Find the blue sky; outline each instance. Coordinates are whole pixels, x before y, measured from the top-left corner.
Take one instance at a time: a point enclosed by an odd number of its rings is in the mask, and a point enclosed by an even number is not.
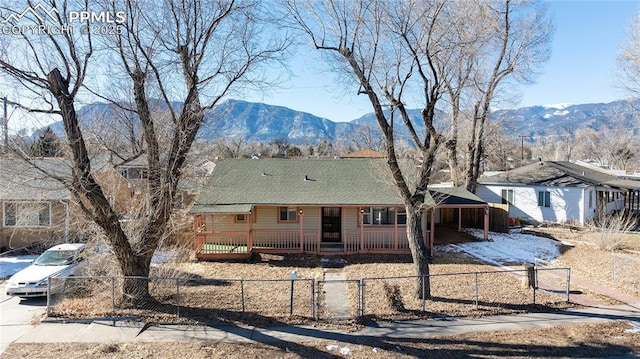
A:
[[[602,1],[548,1],[550,15],[554,18],[556,29],[553,41],[551,58],[542,68],[535,84],[519,86],[521,101],[514,107],[568,103],[572,104],[609,102],[627,97],[625,93],[616,87],[616,57],[627,35],[629,25],[640,9],[640,1]],[[352,120],[372,111],[366,98],[349,93],[332,84],[335,79],[334,75],[323,71],[322,66],[312,56],[295,61],[292,66],[293,78],[280,89],[274,90],[268,95],[248,96],[242,100],[261,102],[289,107],[295,110],[307,112],[336,121],[347,121]]]
[[[616,87],[616,58],[625,39],[630,25],[640,9],[640,0],[616,1],[548,1],[550,15],[554,18],[556,29],[553,40],[551,58],[540,70],[540,74],[534,84],[522,85],[518,88],[521,101],[509,107],[517,107],[569,103],[573,104],[607,102],[628,97],[623,91]],[[296,53],[291,64],[291,78],[279,87],[271,89],[266,93],[248,92],[233,95],[236,99],[282,106],[309,113],[335,121],[350,121],[371,112],[371,107],[365,96],[346,91],[343,86],[335,83],[341,80],[327,69],[316,50],[306,53]],[[31,127],[27,121],[14,117],[10,123],[11,128]]]

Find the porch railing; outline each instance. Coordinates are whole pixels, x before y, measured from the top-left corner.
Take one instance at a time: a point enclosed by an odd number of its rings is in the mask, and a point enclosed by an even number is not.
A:
[[[250,247],[248,241],[249,235],[249,231],[220,231],[206,234],[200,234],[197,236],[196,249],[198,254],[217,254],[230,253],[234,254],[250,252]]]
[[[369,252],[378,252],[401,251],[409,250],[409,244],[405,230],[400,230],[396,233],[393,229],[366,229],[363,231],[355,230],[345,231],[344,235],[345,253],[355,253],[364,251]]]
[[[320,231],[281,230],[273,229],[256,229],[248,231],[220,231],[198,234],[196,244],[197,253],[202,255],[229,254],[234,255],[249,254],[253,248],[263,252],[281,253],[288,252],[304,252],[317,253],[320,249]],[[344,230],[342,238],[344,247],[343,253],[374,252],[402,252],[410,250],[405,229],[395,232],[393,228],[387,229],[368,229],[361,230]],[[427,243],[429,234],[427,230],[424,234]]]

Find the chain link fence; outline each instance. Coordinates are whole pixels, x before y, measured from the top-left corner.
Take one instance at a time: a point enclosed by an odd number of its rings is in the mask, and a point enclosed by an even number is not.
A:
[[[611,280],[617,284],[627,286],[630,288],[640,288],[640,257],[619,253],[612,250],[611,257]]]
[[[457,273],[437,273],[424,278],[419,276],[364,278],[357,280],[322,280],[306,279],[284,280],[180,278],[94,277],[73,277],[50,279],[47,312],[48,317],[78,318],[115,317],[146,317],[161,321],[173,321],[177,318],[206,322],[222,319],[237,319],[250,315],[265,319],[299,317],[324,320],[338,320],[369,316],[392,319],[397,317],[420,316],[442,317],[496,314],[525,311],[536,305],[553,305],[561,301],[569,301],[570,269],[536,266],[528,269]],[[148,295],[145,301],[136,303],[131,310],[122,289],[129,285],[148,288]],[[428,299],[418,299],[417,292],[428,288],[432,296]]]
[[[327,280],[327,281],[317,281],[317,319],[326,320],[341,320],[355,318],[361,315],[361,282],[358,280]]]
[[[568,286],[564,286],[562,291],[540,289],[534,280],[528,281],[529,276],[538,277],[540,272],[546,272],[551,269],[533,267],[531,273],[528,269],[478,272],[432,274],[425,278],[414,276],[375,278],[362,278],[362,315],[370,315],[383,318],[392,318],[409,314],[440,316],[444,317],[513,312],[526,310],[533,305],[543,305],[557,303],[564,299],[569,300]],[[567,284],[569,280],[570,268],[555,268],[551,270],[562,274]],[[426,290],[428,285],[431,297],[427,299],[419,299],[417,292]]]
[[[177,278],[115,277],[110,276],[98,277],[76,277],[54,278],[48,282],[50,290],[47,299],[47,316],[69,318],[80,317],[144,316],[160,320],[171,320],[176,317],[205,322],[216,318],[225,319],[234,319],[247,314],[269,318],[278,318],[294,316],[315,318],[315,279],[282,280]],[[148,288],[148,297],[128,290],[129,296],[122,293],[127,283],[140,288]],[[135,309],[130,309],[128,298],[141,297],[134,304]],[[56,283],[64,283],[63,289],[55,291]]]

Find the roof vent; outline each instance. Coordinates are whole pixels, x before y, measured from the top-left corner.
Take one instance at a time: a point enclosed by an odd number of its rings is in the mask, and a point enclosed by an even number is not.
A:
[[[264,171],[262,171],[262,176],[266,176],[266,172]]]
[[[307,175],[304,176],[304,181],[309,181],[309,179]]]

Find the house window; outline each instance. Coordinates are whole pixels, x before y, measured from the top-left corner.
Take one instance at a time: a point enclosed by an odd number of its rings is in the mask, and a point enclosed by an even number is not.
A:
[[[247,215],[245,214],[236,214],[235,217],[235,222],[240,223],[246,223],[247,221]]]
[[[593,191],[589,191],[589,208],[593,208]]]
[[[124,168],[120,168],[120,174],[128,180],[143,179],[149,178],[148,177],[146,168],[125,167]]]
[[[363,223],[366,225],[391,225],[395,224],[396,212],[396,207],[363,207]],[[397,219],[398,217],[398,224],[406,224],[406,212],[404,208],[398,208]]]
[[[513,205],[514,203],[514,190],[512,189],[503,189],[501,192],[502,200],[502,204],[508,204]]]
[[[11,227],[46,227],[51,225],[51,208],[49,202],[5,202],[3,207],[4,217],[3,215],[4,226]]]
[[[538,191],[538,206],[540,207],[544,207],[549,208],[550,206],[550,192],[548,191]]]
[[[279,207],[279,221],[282,222],[296,222],[297,220],[297,209],[294,207]]]

